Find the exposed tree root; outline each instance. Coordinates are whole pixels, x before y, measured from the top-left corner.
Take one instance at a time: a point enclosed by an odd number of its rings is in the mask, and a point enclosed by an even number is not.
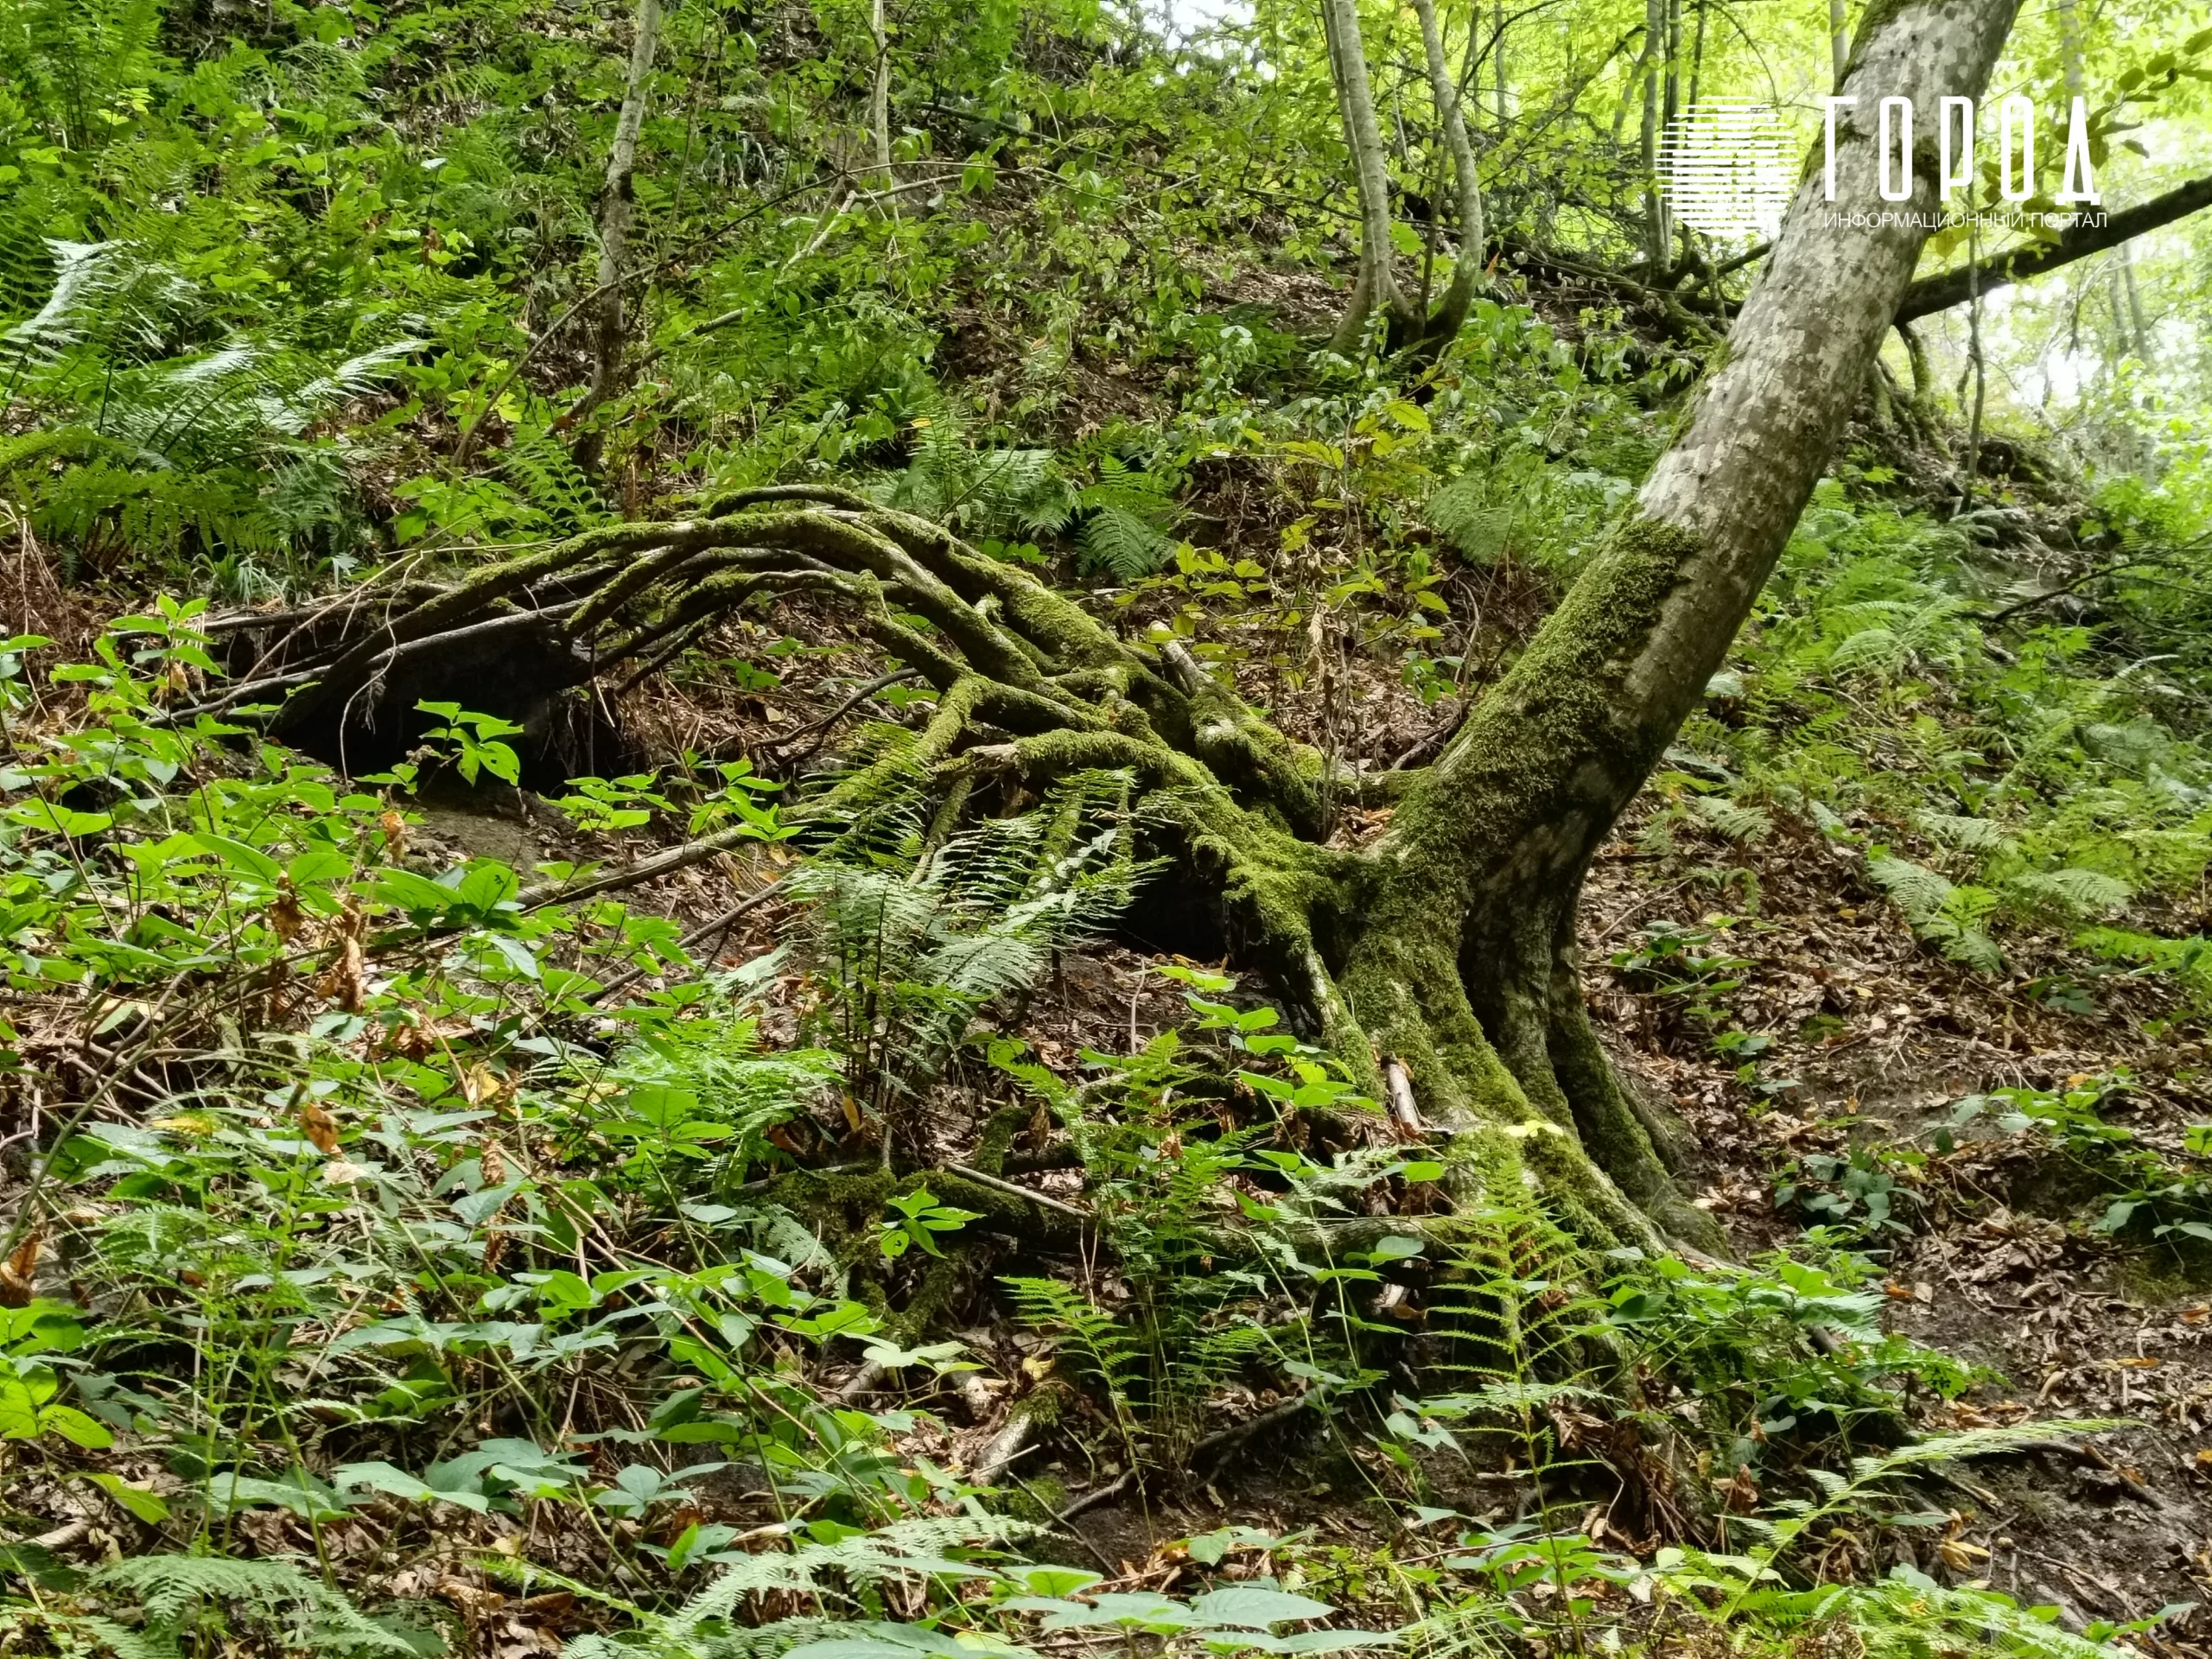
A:
[[[1329,846],[1331,802],[1405,803],[1408,820],[1480,810],[1479,794],[1446,806],[1418,799],[1432,771],[1350,772],[1283,735],[1180,650],[1135,647],[1026,572],[989,559],[937,525],[836,489],[781,486],[721,496],[690,518],[613,525],[479,571],[448,588],[409,588],[387,608],[334,611],[352,624],[277,664],[284,680],[315,674],[272,717],[276,734],[330,753],[354,734],[402,731],[423,668],[495,692],[508,683],[480,671],[488,652],[512,659],[526,642],[531,667],[512,677],[531,696],[641,677],[717,616],[802,594],[837,601],[856,633],[938,693],[926,726],[834,784],[811,810],[852,817],[894,785],[929,779],[945,820],[1011,809],[1060,777],[1108,769],[1132,777],[1147,836],[1215,896],[1222,933],[1239,959],[1269,974],[1371,1098],[1386,1100],[1389,1065],[1414,1117],[1451,1134],[1450,1183],[1461,1198],[1535,1186],[1576,1232],[1594,1242],[1657,1243],[1663,1233],[1717,1244],[1713,1224],[1683,1203],[1588,1027],[1572,947],[1573,882],[1515,883],[1526,835],[1515,813],[1501,811],[1493,841],[1473,822],[1412,851],[1394,839],[1372,856]],[[968,1179],[969,1208],[1020,1207],[1024,1230],[1076,1228],[1069,1217]],[[1556,756],[1520,755],[1513,778],[1576,761],[1571,741]],[[1459,868],[1415,868],[1447,853]],[[1378,1106],[1372,1133],[1390,1133]]]

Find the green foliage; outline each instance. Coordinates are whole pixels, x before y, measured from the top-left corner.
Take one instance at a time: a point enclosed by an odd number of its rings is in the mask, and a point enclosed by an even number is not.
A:
[[[1849,1444],[1856,1430],[1900,1414],[1909,1389],[1955,1398],[1978,1380],[1974,1370],[1880,1328],[1881,1294],[1864,1288],[1874,1271],[1866,1258],[1839,1254],[1827,1268],[1774,1254],[1747,1268],[1698,1267],[1666,1256],[1629,1264],[1608,1287],[1605,1317],[1681,1399],[1678,1409],[1700,1435],[1721,1448],[1727,1469],[1759,1468],[1830,1439]]]
[[[934,1235],[959,1231],[968,1222],[980,1218],[978,1213],[940,1204],[925,1186],[906,1194],[894,1194],[889,1201],[893,1215],[879,1226],[878,1248],[886,1261],[897,1259],[911,1247],[918,1247],[929,1255],[941,1257],[944,1253]]]
[[[177,1659],[190,1645],[226,1630],[271,1635],[289,1645],[351,1655],[412,1655],[420,1650],[406,1632],[365,1616],[346,1595],[289,1561],[152,1554],[123,1559],[84,1577],[79,1589],[87,1599],[134,1614],[130,1623],[105,1613],[45,1612],[33,1617],[54,1629],[108,1649],[120,1659]],[[31,1620],[11,1610],[8,1621],[19,1629]]]
[[[1121,774],[1081,774],[1060,783],[1033,812],[993,820],[935,843],[913,819],[912,796],[896,785],[874,813],[846,833],[843,842],[857,857],[819,855],[793,879],[794,892],[809,903],[795,941],[823,992],[816,1022],[847,1058],[847,1084],[853,1096],[885,1120],[887,1135],[909,1131],[925,1091],[963,1041],[982,1011],[1000,999],[1018,997],[1033,985],[1055,950],[1093,937],[1124,909],[1144,870],[1135,856],[1129,780]]]
[[[1948,1150],[1956,1130],[1989,1116],[2007,1134],[2029,1136],[2058,1160],[2091,1179],[2103,1192],[2101,1212],[2090,1227],[2094,1233],[2123,1236],[2132,1232],[2159,1240],[2212,1242],[2212,1124],[2188,1124],[2177,1148],[2155,1146],[2130,1128],[2107,1121],[2103,1109],[2127,1102],[2132,1080],[2122,1074],[2103,1077],[2076,1077],[2054,1090],[2018,1086],[1967,1096],[1956,1103],[1948,1123],[1936,1131],[1938,1147]]]
[[[1395,1495],[1432,1456],[1505,1454],[1545,1483],[1537,1511],[1393,1569],[1393,1592],[1473,1585],[1452,1641],[1587,1650],[1600,1592],[1658,1583],[1762,1641],[1847,1624],[1872,1652],[2090,1650],[2000,1598],[1904,1577],[1786,1588],[1770,1564],[1920,1465],[1821,1477],[1900,1394],[1957,1392],[1966,1374],[1878,1332],[1860,1262],[1594,1263],[1504,1192],[1446,1219],[1446,1154],[1384,1143],[1376,1103],[1224,976],[1186,968],[1180,1030],[1073,1061],[1012,1035],[1060,953],[1090,944],[1130,911],[1158,830],[1125,777],[1085,776],[1041,799],[888,724],[828,749],[852,812],[734,758],[571,781],[564,804],[604,867],[537,868],[420,848],[414,786],[427,763],[471,783],[519,778],[518,711],[421,703],[437,722],[421,756],[378,779],[344,777],[186,709],[265,631],[201,632],[207,601],[150,601],[49,674],[54,652],[26,636],[0,645],[0,969],[27,1013],[0,1028],[8,1084],[38,1088],[9,1270],[50,1297],[1,1319],[8,1495],[27,1515],[53,1486],[99,1506],[117,1562],[44,1604],[10,1604],[26,1649],[106,1648],[123,1658],[430,1643],[295,1563],[239,1550],[323,1550],[332,1528],[520,1541],[504,1572],[586,1603],[577,1659],[1021,1656],[1090,1640],[1181,1650],[1324,1652],[1372,1634],[1315,1624],[1336,1607],[1276,1577],[1186,1595],[1100,1592],[1088,1574],[1007,1561],[1020,1539],[946,1463],[929,1392],[959,1345],[924,1340],[947,1257],[1000,1249],[918,1175],[969,1106],[1035,1109],[1040,1159],[1074,1160],[1087,1255],[1077,1269],[1020,1262],[1007,1300],[1060,1357],[1031,1404],[1103,1406],[1134,1469],[1175,1466],[1264,1389],[1300,1399]],[[499,546],[690,510],[701,492],[836,478],[1047,575],[1112,584],[1088,597],[1132,638],[1185,645],[1200,663],[1373,779],[1404,747],[1407,709],[1478,696],[1600,541],[1679,417],[1682,343],[1750,274],[1689,237],[1696,263],[1609,282],[1640,238],[1644,182],[1619,116],[1637,98],[1639,8],[1620,0],[1556,28],[1503,18],[1489,63],[1464,13],[1443,20],[1480,89],[1506,75],[1477,114],[1499,245],[1512,250],[1457,337],[1416,360],[1315,351],[1338,232],[1344,160],[1310,16],[1264,1],[1203,52],[1090,0],[670,10],[642,133],[615,391],[582,423],[607,145],[621,101],[626,22],[521,0],[424,7],[0,0],[0,498],[25,624],[62,632],[86,582],[165,580],[228,604],[315,597],[377,564],[391,583],[463,579]],[[2202,747],[2202,514],[2183,355],[2091,363],[2117,327],[2075,298],[2066,359],[2096,383],[2079,434],[2096,509],[2043,543],[2012,543],[2010,483],[1943,521],[1891,509],[1872,471],[1823,489],[1736,658],[1659,781],[1642,849],[1732,912],[1618,942],[1625,982],[1747,1069],[1769,1039],[1735,1027],[1758,867],[1820,842],[1845,850],[1847,896],[1983,974],[2069,943],[2212,1007],[2212,963],[2190,930],[2212,865],[2212,766]],[[1770,1507],[1761,1555],[1614,1557],[1558,1509],[1628,1416],[1815,1497]],[[731,974],[681,944],[696,889],[563,899],[660,836],[734,833],[782,869],[786,944]],[[2014,1128],[2095,1169],[2109,1231],[2207,1236],[2192,1137],[2177,1151],[2106,1121],[2107,1096],[2033,1091],[1989,1103]],[[1800,1160],[1784,1202],[1851,1230],[1897,1226],[1917,1169],[1867,1148]],[[2091,53],[2112,106],[2197,120],[2192,60],[2158,18]],[[1821,20],[1777,15],[1694,48],[1708,95],[1764,91],[1765,45],[1808,48]],[[1392,103],[1388,168],[1405,208],[1438,198],[1435,120],[1416,86]],[[753,697],[809,683],[762,671],[755,613],[702,642],[682,671]],[[742,1531],[687,1510],[709,1474],[763,1483],[772,1523]],[[881,67],[900,189],[875,194],[863,97]],[[2055,22],[2024,22],[2015,81],[2061,84]],[[2078,589],[2010,610],[2024,572],[2117,559]],[[905,1377],[896,1412],[836,1391],[856,1354]],[[921,804],[954,776],[990,804],[975,830]],[[1369,7],[1375,60],[1417,52],[1405,16]],[[1396,227],[1432,286],[1467,252]],[[1600,275],[1523,293],[1523,251]],[[1414,1399],[1405,1368],[1441,1350],[1454,1391]],[[1614,306],[1681,303],[1672,340]],[[2140,268],[2187,316],[2196,276]]]

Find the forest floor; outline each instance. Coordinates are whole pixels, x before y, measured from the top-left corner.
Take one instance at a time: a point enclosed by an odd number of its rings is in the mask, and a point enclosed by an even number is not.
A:
[[[2174,1145],[2206,1109],[2206,1053],[2160,985],[2075,956],[2061,937],[2015,941],[2007,976],[1980,976],[1931,952],[1899,927],[1854,854],[1786,819],[1762,841],[1653,854],[1638,846],[1647,803],[1601,855],[1588,887],[1582,933],[1590,1001],[1618,1060],[1639,1085],[1663,1096],[1692,1129],[1694,1200],[1721,1219],[1741,1261],[1796,1244],[1819,1222],[1876,1265],[1887,1328],[1978,1370],[1958,1397],[1910,1399],[1914,1427],[1930,1431],[2042,1418],[2110,1418],[2114,1427],[1948,1477],[1934,1523],[1869,1535],[1860,1569],[1904,1561],[2062,1611],[2068,1624],[2140,1619],[2212,1594],[2212,1299],[2194,1240],[2120,1245],[2093,1225],[2107,1200],[2097,1167],[2056,1139],[2005,1130],[1994,1104],[1960,1122],[1960,1105],[2002,1090],[2084,1096],[2150,1144]],[[1267,1416],[1285,1400],[1269,1391],[1230,1404],[1230,1420],[1264,1425],[1188,1470],[1116,1487],[1124,1467],[1077,1435],[1047,1439],[1015,1471],[1056,1496],[1107,1492],[1037,1548],[1109,1571],[1116,1588],[1190,1589],[1192,1565],[1180,1541],[1232,1527],[1299,1535],[1354,1564],[1392,1541],[1396,1560],[1421,1557],[1361,1447],[1306,1416]],[[1138,917],[1124,939],[1068,955],[1008,1029],[1071,1082],[1089,1053],[1127,1055],[1188,1016]],[[764,701],[710,686],[636,710],[664,739],[728,753],[789,742],[836,705],[827,686],[849,666],[830,652]],[[983,1366],[989,1410],[950,1409],[912,1444],[956,1466],[975,1459],[1036,1376],[1038,1339],[978,1294],[958,1335]],[[466,803],[430,809],[429,830],[480,855],[549,857],[560,821],[550,807],[487,817]],[[1517,1519],[1529,1498],[1508,1477],[1443,1459],[1427,1468],[1435,1500],[1487,1525]],[[1637,941],[1671,931],[1719,954],[1701,986],[1653,988],[1626,960]],[[1403,747],[1437,717],[1378,679],[1372,749]],[[721,908],[723,878],[709,868],[662,885],[653,902],[690,920]],[[1614,1518],[1600,1479],[1579,1522],[1592,1541],[1642,1554],[1665,1541]],[[774,946],[783,918],[766,906],[719,941],[719,961],[736,967]],[[951,1115],[938,1131],[946,1160],[970,1157],[982,1116]],[[1081,1197],[1077,1172],[1025,1175],[1047,1194]],[[2194,1652],[2195,1617],[2161,1626],[2165,1648]],[[772,1036],[794,1026],[774,987],[763,1025]],[[1713,1040],[1723,1030],[1763,1037],[1748,1052]]]

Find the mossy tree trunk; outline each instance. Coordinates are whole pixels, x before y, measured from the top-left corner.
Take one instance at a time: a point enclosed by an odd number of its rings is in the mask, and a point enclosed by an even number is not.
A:
[[[1830,215],[1878,207],[1873,118],[1884,97],[1904,96],[1929,109],[1942,94],[1980,95],[2009,29],[2015,0],[1910,0],[1867,16],[1843,84],[1858,118],[1839,123],[1834,203],[1825,201],[1822,168],[1809,168],[1764,274],[1729,337],[1726,359],[1700,390],[1686,422],[1639,493],[1637,512],[1599,556],[1504,680],[1488,695],[1410,793],[1370,857],[1359,924],[1338,946],[1342,995],[1369,1038],[1407,1064],[1417,1092],[1439,1115],[1506,1126],[1489,1155],[1501,1175],[1528,1161],[1528,1148],[1570,1137],[1637,1206],[1676,1231],[1707,1231],[1683,1207],[1594,1042],[1578,988],[1572,918],[1591,856],[1703,695],[1830,457],[1917,260],[1924,234],[1911,224],[1836,228]],[[1917,214],[1933,209],[1932,176],[1917,178]]]
[[[831,804],[862,804],[887,771],[929,778],[961,811],[1004,810],[1055,778],[1094,768],[1127,771],[1146,793],[1146,819],[1217,894],[1236,953],[1270,974],[1376,1100],[1401,1099],[1452,1137],[1454,1179],[1464,1195],[1535,1188],[1583,1237],[1609,1243],[1719,1242],[1713,1223],[1683,1201],[1587,1020],[1574,941],[1580,889],[1592,855],[1705,691],[1829,458],[1921,251],[1916,228],[1831,229],[1815,166],[1715,370],[1641,492],[1637,509],[1431,767],[1379,775],[1347,772],[1281,734],[1180,650],[1130,644],[1023,570],[985,557],[938,525],[836,490],[798,486],[738,492],[678,522],[617,524],[479,573],[452,589],[353,609],[377,625],[329,646],[277,729],[327,747],[398,658],[550,633],[575,680],[642,677],[731,607],[801,594],[842,602],[857,632],[931,682],[940,695],[926,728],[836,785]],[[1882,97],[1979,94],[2005,37],[2016,0],[1908,0],[1866,19],[1845,83],[1864,118],[1840,124],[1836,208],[1877,206],[1872,118]],[[1327,800],[1395,805],[1386,833],[1361,852],[1328,846]]]

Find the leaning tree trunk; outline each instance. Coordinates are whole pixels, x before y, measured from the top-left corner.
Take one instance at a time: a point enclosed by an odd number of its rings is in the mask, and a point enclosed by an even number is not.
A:
[[[1835,203],[1822,200],[1822,169],[1808,169],[1761,279],[1731,334],[1726,363],[1700,390],[1688,419],[1643,487],[1634,518],[1611,539],[1503,683],[1491,690],[1402,805],[1370,859],[1356,919],[1337,944],[1342,1000],[1379,1051],[1403,1060],[1425,1108],[1444,1121],[1488,1125],[1491,1179],[1507,1179],[1538,1155],[1554,1172],[1575,1146],[1641,1208],[1673,1230],[1704,1230],[1681,1205],[1596,1048],[1576,986],[1573,920],[1580,884],[1594,851],[1704,693],[1830,457],[1918,257],[1925,233],[1912,225],[1833,229],[1831,214],[1878,208],[1873,120],[1883,97],[1909,96],[1925,111],[1944,94],[1980,95],[2008,31],[2017,0],[1910,0],[1866,21],[1842,86],[1859,104],[1838,126]],[[1916,168],[1913,210],[1934,210],[1932,169]]]
[[[1217,898],[1237,954],[1271,973],[1369,1096],[1451,1137],[1450,1179],[1463,1200],[1538,1196],[1580,1236],[1603,1243],[1718,1243],[1715,1224],[1682,1199],[1586,1016],[1574,938],[1579,892],[1593,853],[1705,691],[1830,456],[1922,247],[1917,228],[1831,230],[1812,168],[1716,371],[1640,493],[1637,509],[1433,766],[1417,772],[1353,773],[1284,736],[1179,648],[1133,645],[1027,572],[982,556],[938,525],[838,490],[798,485],[735,493],[677,522],[616,524],[437,587],[357,594],[345,625],[270,678],[245,682],[194,713],[213,713],[313,678],[276,717],[278,734],[329,753],[348,727],[431,662],[532,649],[546,680],[639,682],[732,610],[797,596],[842,609],[854,632],[937,687],[936,709],[921,732],[874,745],[817,810],[861,814],[887,792],[935,791],[938,817],[1010,810],[1052,779],[1092,770],[1123,772],[1143,798],[1139,822]],[[1880,98],[1980,92],[2017,0],[1905,0],[1865,25],[1845,82],[1862,119],[1839,124],[1836,209],[1877,207],[1872,126]],[[1387,831],[1363,852],[1329,845],[1325,798],[1395,808]],[[1920,215],[1932,209],[1932,169],[1920,168]]]
[[[1418,323],[1417,315],[1395,279],[1385,150],[1367,69],[1356,0],[1321,0],[1328,54],[1353,172],[1360,216],[1358,264],[1353,291],[1332,344],[1346,355],[1357,350],[1369,320],[1379,310],[1386,315],[1394,345],[1412,334]]]

